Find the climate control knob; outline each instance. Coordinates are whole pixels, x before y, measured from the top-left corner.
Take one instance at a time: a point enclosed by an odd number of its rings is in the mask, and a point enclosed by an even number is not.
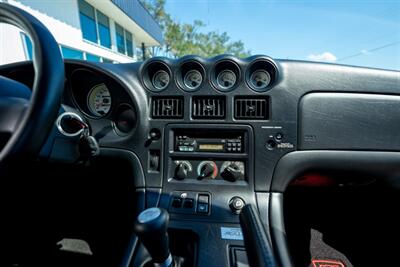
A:
[[[200,163],[197,170],[199,179],[208,178],[215,179],[218,173],[218,169],[216,164],[212,161],[204,161]]]
[[[232,161],[226,161],[221,167],[221,177],[226,180],[229,181],[234,182],[238,180],[243,180],[244,178],[244,166],[243,162],[237,161],[238,162]]]
[[[174,172],[174,179],[178,180],[182,180],[188,177],[188,173],[192,171],[192,167],[189,161],[175,161],[176,166]]]
[[[187,173],[188,171],[186,165],[182,163],[181,163],[176,167],[175,172],[174,178],[178,180],[182,180],[186,178],[187,177]]]

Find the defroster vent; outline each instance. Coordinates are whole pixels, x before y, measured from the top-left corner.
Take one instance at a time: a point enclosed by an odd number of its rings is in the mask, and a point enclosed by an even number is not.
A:
[[[183,118],[184,106],[184,101],[183,97],[153,97],[151,102],[152,118],[158,118],[165,119],[172,118],[174,119]]]
[[[192,117],[195,119],[221,119],[225,118],[225,105],[226,101],[224,96],[195,96],[192,100]]]
[[[235,100],[235,119],[246,120],[269,120],[269,99],[265,97],[259,98],[237,97]]]

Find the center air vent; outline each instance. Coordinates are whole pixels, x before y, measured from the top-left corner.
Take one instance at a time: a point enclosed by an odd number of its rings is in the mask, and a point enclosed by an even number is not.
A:
[[[269,111],[268,98],[246,98],[240,97],[236,98],[235,99],[235,119],[244,120],[267,120],[269,117]]]
[[[153,97],[151,102],[152,118],[183,118],[183,106],[184,106],[182,97]]]
[[[205,96],[200,96],[198,97],[193,97],[192,104],[192,117],[195,119],[221,119],[225,118],[225,97]]]

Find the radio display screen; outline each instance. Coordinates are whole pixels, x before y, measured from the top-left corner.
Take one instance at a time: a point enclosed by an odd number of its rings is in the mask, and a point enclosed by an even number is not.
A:
[[[207,150],[211,151],[209,150],[216,151],[224,151],[224,145],[222,144],[199,144],[199,150]]]

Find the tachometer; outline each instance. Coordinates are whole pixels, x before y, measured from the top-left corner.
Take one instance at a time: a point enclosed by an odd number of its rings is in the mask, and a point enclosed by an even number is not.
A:
[[[96,116],[103,116],[107,114],[110,110],[111,108],[111,96],[109,91],[106,85],[104,84],[98,84],[91,89],[88,95],[88,107],[91,113],[92,113]]]

